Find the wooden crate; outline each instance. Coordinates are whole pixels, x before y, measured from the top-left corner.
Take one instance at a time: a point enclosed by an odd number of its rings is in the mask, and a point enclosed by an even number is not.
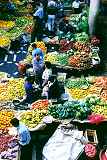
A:
[[[96,145],[98,144],[98,140],[96,130],[93,130],[87,129],[84,134],[84,135],[89,143]]]

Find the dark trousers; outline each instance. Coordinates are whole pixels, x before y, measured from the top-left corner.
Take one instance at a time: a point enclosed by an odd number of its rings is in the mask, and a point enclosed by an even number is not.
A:
[[[21,144],[21,153],[20,160],[32,160],[32,144],[30,142],[30,144],[23,146]]]

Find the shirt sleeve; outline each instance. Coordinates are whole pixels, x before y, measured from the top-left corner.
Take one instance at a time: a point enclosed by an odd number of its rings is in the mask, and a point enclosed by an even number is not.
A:
[[[31,140],[30,135],[27,131],[24,131],[20,133],[19,136],[19,143],[24,146],[25,145],[29,144],[30,140]]]

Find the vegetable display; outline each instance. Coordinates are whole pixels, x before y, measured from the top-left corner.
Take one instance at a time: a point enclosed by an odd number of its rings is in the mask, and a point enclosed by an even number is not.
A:
[[[47,115],[47,111],[45,110],[40,110],[36,109],[31,111],[26,111],[20,115],[20,121],[26,125],[27,127],[31,129],[34,128],[42,121],[43,117]]]
[[[19,146],[17,141],[15,137],[8,135],[0,135],[0,159],[1,159],[15,160],[17,158]]]
[[[24,85],[24,79],[20,78],[16,79],[10,79],[6,82],[2,83],[0,83],[0,101],[9,101],[14,100],[18,98],[22,98],[25,94]]]
[[[86,104],[78,101],[67,101],[69,102],[65,102],[62,106],[62,104],[58,104],[50,106],[49,106],[48,110],[48,114],[49,114],[55,118],[62,119],[72,119],[70,118],[76,119],[74,118],[78,119],[82,119],[80,120],[86,119],[89,114],[90,114],[91,110],[88,106],[84,105]]]
[[[46,98],[46,101],[45,99],[43,100],[39,100],[33,103],[31,108],[34,109],[38,109],[42,110],[43,109],[47,109],[49,102]]]

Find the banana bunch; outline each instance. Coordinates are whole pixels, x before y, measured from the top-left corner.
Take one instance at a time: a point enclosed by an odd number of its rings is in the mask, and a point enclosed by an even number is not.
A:
[[[40,110],[36,109],[36,110],[29,111],[25,111],[25,112],[21,114],[20,119],[21,122],[25,124],[28,128],[34,128],[42,121],[43,117],[47,115],[47,111],[45,110]]]
[[[9,29],[15,26],[15,22],[11,21],[8,21],[0,20],[0,28]]]

